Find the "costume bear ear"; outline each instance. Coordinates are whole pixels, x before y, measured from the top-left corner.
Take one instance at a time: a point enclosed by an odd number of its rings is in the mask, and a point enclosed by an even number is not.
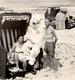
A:
[[[41,22],[42,18],[40,19],[38,21],[38,19],[33,22],[33,25],[38,24]]]

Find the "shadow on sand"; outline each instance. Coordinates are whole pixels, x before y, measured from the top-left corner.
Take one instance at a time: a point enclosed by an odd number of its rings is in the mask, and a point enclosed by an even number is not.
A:
[[[44,68],[48,67],[47,66],[54,70],[54,71],[58,71],[59,67],[60,67],[64,66],[60,63],[59,59],[55,58],[52,58],[51,61],[46,57],[44,60]]]

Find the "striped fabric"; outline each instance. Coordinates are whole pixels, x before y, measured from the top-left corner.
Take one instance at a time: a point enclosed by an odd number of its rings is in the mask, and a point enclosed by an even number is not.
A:
[[[1,38],[0,42],[4,48],[4,47],[7,51],[9,51],[14,43],[14,42],[16,42],[17,38],[21,34],[21,35],[25,35],[27,29],[31,18],[31,13],[5,13],[1,15],[1,20],[0,20],[0,38]],[[14,15],[16,17],[16,20],[12,20],[12,19],[14,19]],[[17,19],[17,17],[20,18],[22,17],[22,19],[20,20]],[[7,17],[8,20],[5,20],[4,17]],[[23,18],[26,18],[26,19],[23,19]],[[28,19],[27,21],[26,19]],[[2,21],[4,22],[2,23]],[[21,17],[18,17],[21,16]],[[10,19],[9,19],[10,16]],[[23,15],[25,15],[23,16]],[[11,19],[11,20],[10,19]],[[4,21],[3,21],[4,20]]]
[[[20,29],[1,29],[1,43],[4,48],[8,51],[9,51],[14,43],[15,42],[16,42],[17,37],[20,33]]]

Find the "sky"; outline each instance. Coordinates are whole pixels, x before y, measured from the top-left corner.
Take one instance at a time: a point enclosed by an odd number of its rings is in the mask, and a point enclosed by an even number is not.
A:
[[[75,8],[74,5],[75,7],[75,0],[0,0],[0,7],[4,7],[9,9],[12,10],[17,11],[22,10],[22,11],[26,9],[27,8],[32,8],[33,7],[34,8],[42,6],[51,6],[56,5],[60,6],[61,5],[65,6],[66,5],[71,6],[68,8],[70,11],[71,14],[71,10],[74,14],[75,10],[74,12]],[[73,5],[73,10],[72,8]],[[70,7],[71,7],[71,8],[70,9]]]
[[[66,5],[70,4],[70,5],[74,6],[75,2],[75,0],[0,0],[0,7],[4,7],[14,9],[23,9],[31,7],[35,7],[42,6],[46,6],[49,5],[47,6],[54,5]]]

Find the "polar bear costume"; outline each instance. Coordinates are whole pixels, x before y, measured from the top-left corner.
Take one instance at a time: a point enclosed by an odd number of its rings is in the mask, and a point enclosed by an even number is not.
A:
[[[43,46],[44,42],[44,36],[45,38],[44,34],[45,32],[44,33],[45,29],[44,18],[45,20],[44,16],[43,16],[40,14],[36,14],[31,16],[33,17],[31,18],[29,27],[28,27],[26,35],[24,37],[25,42],[26,41],[23,46],[23,50],[25,54],[26,56],[27,54],[26,59],[29,60],[29,64],[32,65],[35,63],[36,59],[36,58],[38,55],[40,51],[40,48]],[[34,24],[35,22],[35,26]],[[36,29],[35,30],[35,28],[36,28]]]

